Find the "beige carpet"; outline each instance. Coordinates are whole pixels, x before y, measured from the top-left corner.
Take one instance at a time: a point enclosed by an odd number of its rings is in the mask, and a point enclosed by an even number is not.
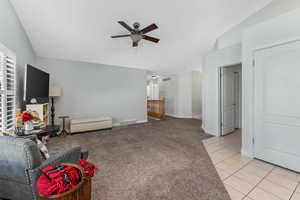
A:
[[[90,160],[94,162],[100,170],[93,180],[93,199],[98,200],[230,200],[230,199],[201,141],[207,137],[203,132],[201,128],[201,121],[193,119],[181,119],[169,118],[165,121],[152,121],[146,124],[117,128],[110,130],[75,135],[64,138],[52,138],[50,142],[51,146],[64,146],[81,145],[83,149],[88,149],[90,154]]]

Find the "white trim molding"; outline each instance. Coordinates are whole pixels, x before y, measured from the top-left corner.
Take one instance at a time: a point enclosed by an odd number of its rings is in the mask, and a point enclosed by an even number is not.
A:
[[[143,119],[145,120],[140,120],[136,121],[136,125],[137,124],[147,123],[148,121],[148,119]]]
[[[170,114],[166,113],[166,116],[175,117],[173,118],[177,118],[190,119],[188,118],[192,119],[194,117],[191,115],[184,115]]]
[[[193,114],[192,118],[196,119],[200,119],[201,120],[202,119],[202,115],[200,114]]]
[[[145,120],[137,120],[133,123],[124,123],[125,122],[130,122],[128,121],[132,122],[132,120],[127,120],[123,121],[123,123],[121,122],[112,123],[114,124],[111,126],[116,127],[118,127],[130,125],[139,124],[147,123],[148,121],[148,119],[143,119]]]
[[[202,125],[202,128],[204,132],[208,135],[214,136],[217,137],[221,137],[217,135],[216,136],[216,131],[206,129],[204,125]]]
[[[247,149],[243,148],[241,148],[241,155],[246,157],[253,158],[254,158],[254,157],[253,153],[248,152]]]

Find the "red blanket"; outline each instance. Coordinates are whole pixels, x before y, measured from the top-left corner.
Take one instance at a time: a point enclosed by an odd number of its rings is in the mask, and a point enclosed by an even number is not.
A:
[[[81,172],[76,168],[72,166],[54,166],[56,167],[51,166],[43,169],[43,172],[40,177],[39,177],[36,185],[38,193],[43,196],[47,196],[52,195],[63,193],[71,189],[78,184],[79,184],[82,178]],[[76,163],[76,164],[80,166],[84,169],[85,176],[88,177],[93,177],[97,169],[94,164],[86,161],[87,160],[83,160]]]

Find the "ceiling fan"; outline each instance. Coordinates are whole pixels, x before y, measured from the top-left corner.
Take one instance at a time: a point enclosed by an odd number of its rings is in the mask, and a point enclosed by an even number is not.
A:
[[[157,43],[161,40],[160,39],[152,37],[145,35],[145,34],[150,32],[158,28],[159,27],[155,24],[152,24],[148,26],[141,30],[139,29],[140,27],[140,23],[137,22],[133,24],[133,28],[132,28],[123,21],[119,21],[117,22],[131,33],[122,35],[111,36],[112,38],[116,38],[129,37],[132,39],[133,43],[133,47],[137,47],[140,40],[141,41],[143,39],[153,42]]]

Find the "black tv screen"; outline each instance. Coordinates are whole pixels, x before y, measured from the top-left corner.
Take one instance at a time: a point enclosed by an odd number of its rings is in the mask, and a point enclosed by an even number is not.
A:
[[[49,74],[41,70],[30,65],[26,65],[25,77],[25,81],[24,90],[25,88],[24,95],[24,99],[26,103],[30,103],[30,101],[33,97],[39,101],[43,101],[43,104],[46,100],[48,103],[49,93]]]

